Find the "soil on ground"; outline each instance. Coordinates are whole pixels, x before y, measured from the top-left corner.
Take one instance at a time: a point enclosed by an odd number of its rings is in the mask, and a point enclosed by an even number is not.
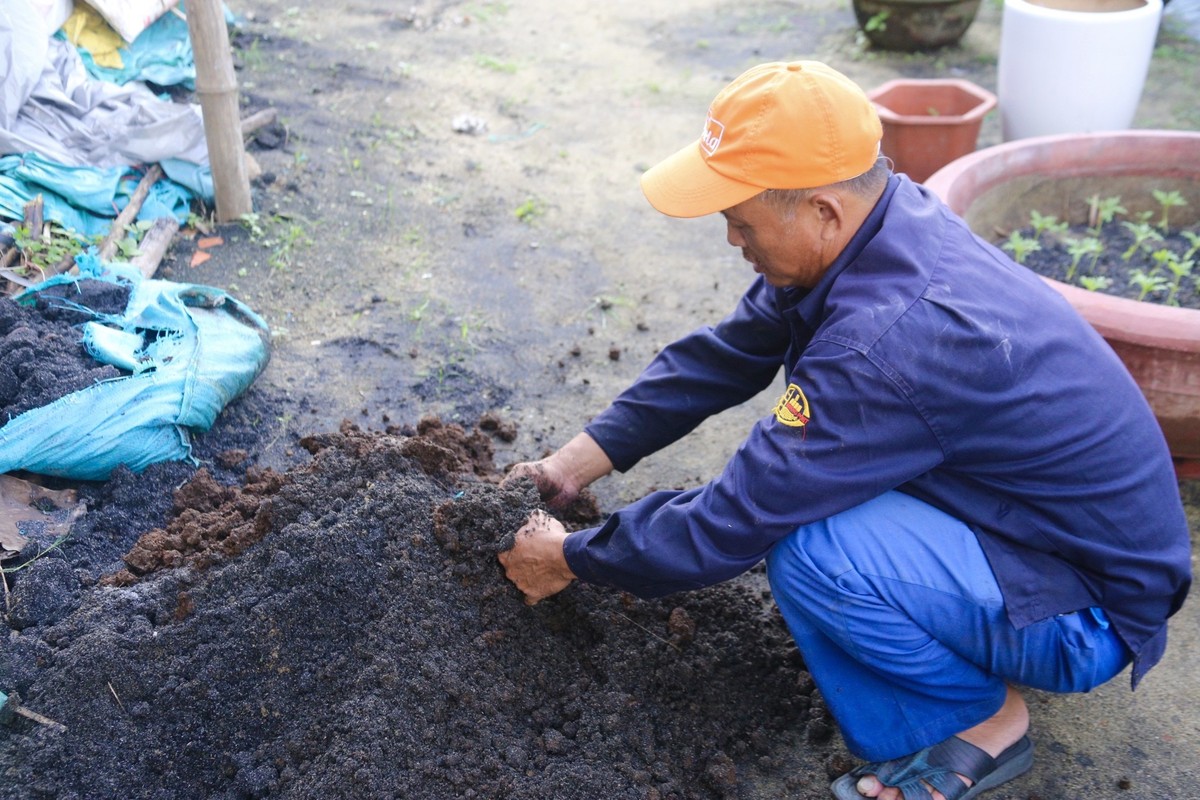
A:
[[[781,749],[806,750],[809,766],[791,782],[795,788],[844,765],[830,760],[833,725],[780,620],[759,593],[733,583],[653,602],[581,585],[529,608],[495,561],[498,549],[541,503],[528,481],[502,485],[491,461],[491,436],[503,428],[492,417],[472,432],[428,418],[412,431],[367,432],[347,422],[340,431],[304,440],[312,461],[283,473],[250,469],[241,484],[220,485],[203,469],[174,491],[171,520],[137,539],[118,569],[98,564],[81,580],[72,546],[27,562],[7,597],[15,625],[0,659],[3,684],[61,727],[16,717],[0,733],[0,797],[90,798],[95,797],[711,798],[736,797],[747,772],[769,768]],[[597,522],[595,502],[586,497],[568,518]]]

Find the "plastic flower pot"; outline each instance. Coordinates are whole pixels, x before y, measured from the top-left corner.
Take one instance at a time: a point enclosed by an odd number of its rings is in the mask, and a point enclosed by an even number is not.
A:
[[[893,160],[897,172],[905,172],[913,181],[922,182],[940,168],[954,160],[975,151],[983,118],[997,105],[997,97],[990,92],[968,81],[955,79],[898,79],[884,83],[867,94],[876,106],[883,125],[882,153]]]
[[[1004,0],[997,72],[997,85],[1003,140],[1066,133],[1124,130],[1132,124],[1147,75],[1162,13],[1162,0]]]
[[[1152,188],[1179,190],[1188,204],[1175,210],[1172,220],[1177,225],[1194,225],[1200,217],[1200,132],[1134,130],[1102,133],[1070,134],[1022,139],[980,150],[954,161],[933,175],[925,184],[981,236],[993,241],[998,233],[1027,226],[1031,210],[1051,211],[1074,222],[1082,197],[1119,195],[1131,216],[1153,206]],[[1143,302],[1092,291],[1047,279],[1113,347],[1141,388],[1157,418],[1173,455],[1179,459],[1200,459],[1200,310]]]

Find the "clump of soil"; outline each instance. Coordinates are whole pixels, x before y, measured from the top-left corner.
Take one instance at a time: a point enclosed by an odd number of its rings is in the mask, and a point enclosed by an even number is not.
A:
[[[102,380],[119,377],[122,373],[114,367],[99,363],[85,351],[77,325],[95,317],[84,308],[100,313],[119,314],[124,310],[129,294],[128,286],[85,279],[77,284],[51,287],[37,294],[29,305],[19,304],[8,298],[0,299],[0,426],[24,412],[44,405]]]
[[[784,750],[809,752],[811,772],[824,773],[833,726],[779,618],[747,584],[732,583],[652,602],[579,584],[532,608],[505,579],[495,556],[499,543],[541,505],[529,482],[500,485],[485,433],[426,419],[419,430],[367,432],[352,426],[306,441],[312,460],[281,475],[251,469],[243,486],[221,486],[202,472],[175,497],[228,535],[208,536],[189,511],[139,540],[127,557],[126,585],[85,585],[75,610],[48,621],[31,620],[0,649],[0,687],[19,693],[25,706],[66,725],[66,731],[18,717],[0,729],[0,798],[213,797],[734,798],[747,772],[770,768]],[[30,572],[50,574],[42,563],[66,567],[57,551],[44,556]],[[10,600],[21,603],[28,576],[16,581]]]

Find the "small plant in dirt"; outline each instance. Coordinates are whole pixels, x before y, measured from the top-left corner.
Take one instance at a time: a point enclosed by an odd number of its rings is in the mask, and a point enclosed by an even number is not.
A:
[[[518,68],[515,63],[502,61],[492,56],[484,54],[480,54],[476,56],[476,64],[481,67],[488,70],[509,74],[513,74],[517,72]]]
[[[1121,203],[1120,196],[1101,197],[1097,194],[1089,198],[1089,229],[1094,233],[1099,233],[1103,226],[1113,221],[1117,215],[1127,213],[1126,208]]]
[[[1059,221],[1055,215],[1044,215],[1035,209],[1030,211],[1030,225],[1033,230],[1033,237],[1035,241],[1047,234],[1060,236],[1066,233],[1068,229],[1068,223]]]
[[[1100,239],[1091,236],[1074,239],[1066,239],[1067,251],[1071,258],[1071,262],[1067,270],[1066,278],[1068,282],[1074,277],[1083,258],[1090,255],[1092,257],[1091,265],[1094,270],[1099,257],[1104,252],[1104,246]]]
[[[252,212],[239,217],[240,224],[249,232],[251,241],[269,249],[268,264],[273,271],[287,270],[294,262],[299,252],[312,245],[312,241],[302,220],[298,221],[282,214],[265,215]]]
[[[1106,276],[1102,276],[1080,275],[1079,282],[1082,287],[1090,291],[1106,291],[1112,284],[1112,279]]]
[[[528,198],[514,210],[514,214],[519,221],[528,224],[544,213],[544,207],[542,203],[535,198]]]
[[[1126,221],[1122,224],[1132,233],[1134,239],[1127,250],[1121,256],[1123,261],[1129,261],[1135,253],[1142,250],[1149,242],[1162,241],[1162,237],[1154,227],[1145,221],[1135,223]]]
[[[1188,259],[1197,254],[1200,249],[1200,233],[1186,230],[1181,232],[1181,236],[1188,242],[1190,246],[1183,255],[1183,259]]]
[[[1150,294],[1160,292],[1166,289],[1168,284],[1166,278],[1158,274],[1137,268],[1130,272],[1129,282],[1138,289],[1137,300],[1145,300]]]
[[[1179,223],[1171,216],[1189,203],[1184,192],[1172,187],[1148,189],[1145,197],[1136,198],[1131,212],[1119,196],[1104,196],[1098,192],[1082,200],[1083,208],[1076,211],[1076,224],[1031,209],[1026,227],[1008,233],[997,245],[1011,254],[1014,260],[1046,277],[1079,285],[1086,289],[1138,300],[1200,309],[1200,279],[1195,266],[1200,260],[1200,223]]]
[[[1041,250],[1041,246],[1036,237],[1029,237],[1022,235],[1021,231],[1013,231],[1008,239],[1003,246],[1003,249],[1012,253],[1015,261],[1020,264],[1024,264],[1027,257],[1030,253]]]
[[[1152,190],[1153,198],[1160,204],[1161,212],[1161,216],[1158,224],[1160,229],[1165,233],[1169,232],[1169,213],[1171,209],[1187,205],[1187,202],[1177,190],[1166,191],[1157,189]]]
[[[55,222],[49,222],[39,232],[33,232],[25,225],[16,226],[13,234],[14,246],[20,254],[20,261],[12,267],[15,273],[36,281],[49,272],[55,271],[60,264],[70,262],[89,247],[99,243],[101,237],[89,237],[62,226]]]
[[[1174,253],[1170,251],[1163,251],[1167,256],[1163,262],[1171,276],[1169,280],[1167,303],[1171,305],[1178,305],[1178,297],[1183,279],[1191,277],[1195,263],[1194,259],[1182,260]]]

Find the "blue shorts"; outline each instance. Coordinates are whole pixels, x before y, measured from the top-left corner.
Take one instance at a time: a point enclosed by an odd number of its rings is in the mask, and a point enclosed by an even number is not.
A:
[[[905,756],[978,724],[996,713],[1004,702],[1007,682],[1055,692],[1085,692],[1115,677],[1132,658],[1098,608],[1057,616],[1018,630],[1010,623],[998,585],[974,534],[964,523],[921,501],[898,492],[889,492],[850,510],[802,527],[775,545],[766,562],[773,595],[811,672],[852,753],[873,761]]]

